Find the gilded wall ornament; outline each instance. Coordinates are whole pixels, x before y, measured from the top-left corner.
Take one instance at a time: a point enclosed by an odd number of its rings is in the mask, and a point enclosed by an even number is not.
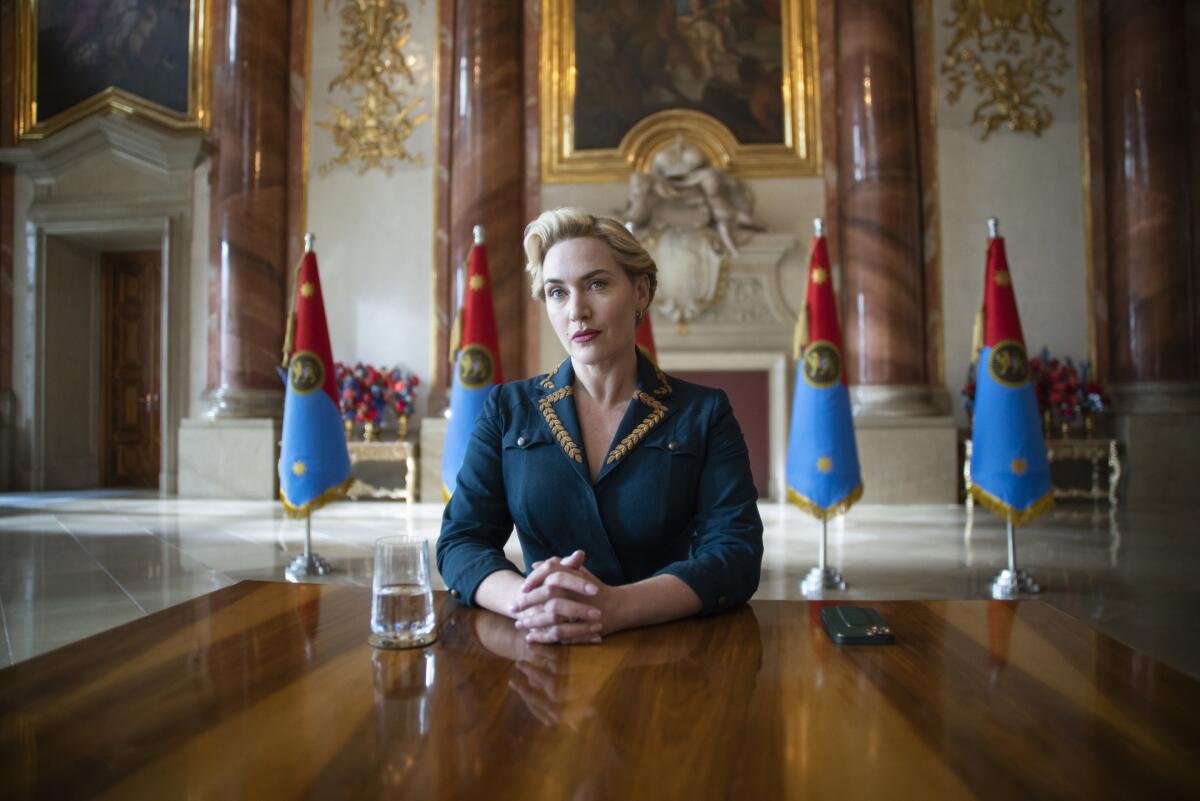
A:
[[[428,119],[428,114],[416,112],[424,99],[410,96],[408,89],[416,84],[409,56],[403,51],[411,39],[412,25],[407,3],[396,0],[326,0],[326,11],[335,3],[340,6],[341,30],[340,56],[343,70],[329,83],[329,91],[342,90],[350,95],[350,109],[330,103],[333,120],[316,124],[332,133],[338,154],[319,168],[322,175],[339,166],[357,163],[359,176],[376,167],[391,175],[395,161],[421,164],[422,156],[409,150],[407,141],[417,126]]]
[[[1071,67],[1067,55],[1067,41],[1055,25],[1054,18],[1061,15],[1063,9],[1053,6],[1052,0],[951,0],[951,17],[944,24],[955,32],[942,60],[942,72],[948,79],[947,103],[955,105],[969,85],[979,99],[969,123],[981,127],[981,139],[986,141],[997,128],[1006,124],[1013,132],[1028,132],[1039,136],[1054,119],[1045,94],[1061,95],[1064,89],[1056,82]]]

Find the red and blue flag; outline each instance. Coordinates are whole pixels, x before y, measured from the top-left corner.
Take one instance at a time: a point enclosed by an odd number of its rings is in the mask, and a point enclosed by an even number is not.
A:
[[[461,345],[456,354],[451,390],[450,411],[442,463],[443,498],[448,501],[455,489],[457,475],[465,456],[467,447],[478,417],[492,389],[503,382],[489,268],[482,226],[475,226],[475,242],[470,253],[461,313]]]
[[[1034,387],[1030,379],[1030,367],[1002,236],[994,236],[989,244],[981,319],[977,326],[978,365],[972,437],[971,492],[975,499],[999,516],[1020,526],[1053,506],[1052,486]]]
[[[303,257],[297,276],[292,320],[294,344],[289,353],[281,447],[278,468],[281,500],[287,513],[295,517],[304,517],[327,503],[344,495],[352,481],[350,463],[337,395],[334,366],[315,253],[308,251]]]
[[[847,509],[862,496],[863,488],[850,403],[844,371],[842,340],[825,236],[814,237],[809,269],[805,306],[796,329],[795,356],[798,361],[786,463],[787,495],[790,501],[819,519],[826,520]]]

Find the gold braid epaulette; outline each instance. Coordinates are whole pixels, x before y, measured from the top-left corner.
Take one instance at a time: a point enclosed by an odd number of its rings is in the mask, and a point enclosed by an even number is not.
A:
[[[611,464],[622,458],[645,437],[648,432],[663,419],[667,411],[667,407],[649,394],[639,390],[634,393],[633,399],[640,401],[652,409],[645,419],[611,451],[607,458],[607,463]]]
[[[653,391],[655,395],[659,395],[660,396],[670,394],[672,389],[663,371],[656,365],[654,367],[660,386]]]
[[[557,365],[554,370],[548,373],[540,383],[541,386],[546,389],[554,389],[554,379],[566,360],[565,359]]]
[[[582,463],[583,459],[581,451],[573,440],[553,408],[552,404],[573,393],[573,387],[569,385],[561,388],[553,393],[543,397],[539,402],[540,410],[555,437],[567,456],[577,462]]]

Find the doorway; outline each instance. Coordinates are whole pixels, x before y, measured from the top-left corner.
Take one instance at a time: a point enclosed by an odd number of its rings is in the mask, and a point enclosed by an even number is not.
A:
[[[161,277],[162,254],[159,250],[107,252],[101,254],[101,418],[103,422],[101,454],[102,484],[107,487],[159,488],[161,449]]]

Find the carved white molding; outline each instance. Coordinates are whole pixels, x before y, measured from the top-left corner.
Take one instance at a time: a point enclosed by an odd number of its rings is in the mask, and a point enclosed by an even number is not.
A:
[[[169,133],[126,116],[92,117],[27,146],[0,150],[0,162],[14,164],[18,175],[33,182],[33,197],[29,209],[15,208],[15,227],[21,234],[22,261],[14,278],[14,329],[22,351],[14,353],[15,379],[25,399],[29,483],[34,490],[44,489],[46,477],[46,420],[46,308],[53,300],[46,293],[47,238],[59,237],[98,253],[111,250],[152,249],[161,250],[160,363],[160,489],[173,492],[177,475],[178,428],[186,405],[188,350],[187,302],[193,228],[193,186],[203,144],[199,133]],[[80,337],[91,337],[95,332],[81,331]]]
[[[80,163],[99,156],[112,156],[164,176],[186,175],[196,166],[201,155],[203,136],[199,132],[171,133],[129,117],[109,115],[87,118],[53,135],[18,148],[0,149],[0,162],[13,164],[19,174],[26,175],[38,186],[53,185],[58,178]]]
[[[727,260],[719,290],[713,304],[685,324],[679,324],[652,307],[656,344],[660,351],[700,351],[713,353],[770,349],[789,354],[797,311],[786,298],[783,279],[786,257],[798,244],[796,236],[789,234],[756,233],[743,243],[738,256]]]

